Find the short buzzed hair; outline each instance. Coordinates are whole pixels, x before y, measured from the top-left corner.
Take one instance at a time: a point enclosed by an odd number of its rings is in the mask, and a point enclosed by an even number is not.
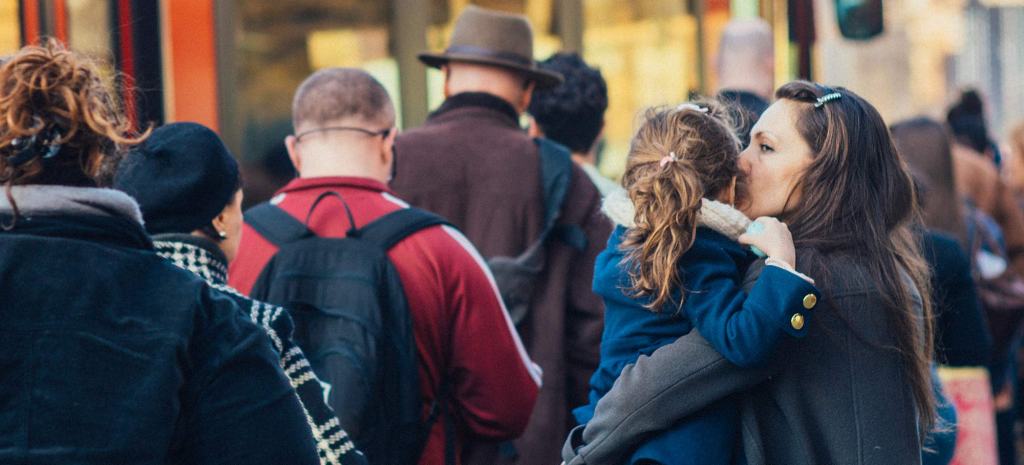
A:
[[[752,56],[759,57],[772,56],[774,51],[773,36],[771,26],[765,21],[761,19],[741,19],[731,21],[726,25],[723,31],[719,48],[719,60],[723,62],[733,60],[746,61]],[[726,66],[726,63],[720,63],[720,66]]]
[[[390,97],[386,89],[374,77],[362,70],[351,68],[327,68],[316,72],[303,81],[296,91],[292,107],[293,126],[297,128],[305,124],[319,125],[340,119],[355,118],[371,124],[392,125],[395,119],[395,111]]]

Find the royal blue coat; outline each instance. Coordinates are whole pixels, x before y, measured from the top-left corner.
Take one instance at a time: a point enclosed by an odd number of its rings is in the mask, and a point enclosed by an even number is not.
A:
[[[599,400],[608,392],[624,367],[696,328],[726,359],[741,367],[752,366],[765,360],[782,337],[802,337],[806,332],[807,322],[820,294],[814,286],[794,273],[775,266],[766,267],[749,294],[742,290],[742,281],[747,268],[756,259],[746,248],[712,229],[699,227],[693,244],[678,263],[686,295],[682,309],[669,306],[656,313],[643,307],[650,300],[631,297],[628,265],[623,262],[625,255],[619,248],[626,229],[619,225],[609,239],[606,249],[596,259],[593,290],[604,299],[606,313],[600,364],[591,379],[589,404],[573,411],[581,425],[589,421]],[[636,450],[629,463],[645,460],[668,465],[696,464],[710,465],[731,463],[738,444],[737,437],[738,420],[736,405],[728,398],[654,437]]]

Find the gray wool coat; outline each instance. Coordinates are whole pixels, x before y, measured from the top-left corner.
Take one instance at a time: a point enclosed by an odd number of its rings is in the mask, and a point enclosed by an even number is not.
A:
[[[759,369],[741,369],[727,362],[695,331],[624,369],[613,388],[598,404],[593,421],[572,431],[562,453],[567,465],[609,465],[622,463],[631,451],[647,435],[664,429],[720,399],[732,395],[741,405],[742,455],[747,465],[900,465],[921,463],[921,445],[917,409],[898,355],[884,346],[892,346],[896,339],[885,314],[880,296],[865,267],[849,255],[825,257],[801,250],[801,270],[815,278],[826,299],[817,308],[806,338],[789,340],[779,347],[771,362]],[[755,263],[748,274],[748,281],[758,274],[761,266]]]

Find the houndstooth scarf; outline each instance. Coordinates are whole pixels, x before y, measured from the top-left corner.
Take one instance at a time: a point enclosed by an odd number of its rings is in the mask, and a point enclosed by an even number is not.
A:
[[[303,352],[291,339],[291,323],[286,310],[281,307],[251,299],[227,285],[227,258],[211,240],[185,234],[156,235],[153,239],[157,254],[179,267],[199,276],[212,287],[236,299],[243,310],[249,308],[249,317],[266,332],[280,356],[280,364],[295,390],[304,409],[323,465],[364,465],[365,460],[343,428],[327,401],[331,386],[317,378]]]

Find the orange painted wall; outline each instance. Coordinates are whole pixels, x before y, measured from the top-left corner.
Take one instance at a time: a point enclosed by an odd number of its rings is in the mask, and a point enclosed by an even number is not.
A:
[[[218,104],[214,4],[214,0],[163,0],[163,10],[166,14],[163,24],[166,44],[165,49],[169,56],[165,63],[169,66],[165,71],[165,91],[172,93],[168,100],[171,104],[167,109],[167,121],[195,121],[218,131]]]

